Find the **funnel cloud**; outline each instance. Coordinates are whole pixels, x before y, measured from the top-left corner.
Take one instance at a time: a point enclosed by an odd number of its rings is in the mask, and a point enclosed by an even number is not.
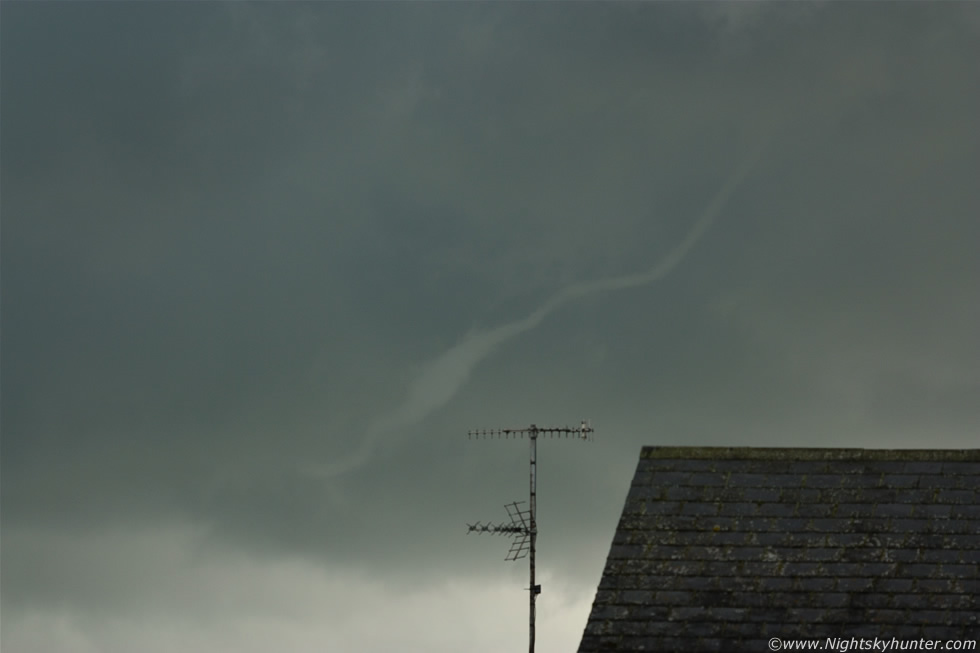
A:
[[[346,474],[369,462],[383,436],[388,435],[394,437],[398,430],[419,422],[448,403],[463,386],[475,368],[499,346],[539,326],[546,317],[567,303],[594,294],[649,285],[662,279],[679,265],[705,234],[737,189],[751,172],[769,141],[765,137],[735,169],[689,230],[684,239],[656,264],[645,272],[573,284],[561,290],[524,318],[497,327],[470,331],[457,344],[424,365],[411,383],[407,397],[397,409],[372,423],[355,451],[334,462],[304,465],[304,472],[320,478],[332,478]]]

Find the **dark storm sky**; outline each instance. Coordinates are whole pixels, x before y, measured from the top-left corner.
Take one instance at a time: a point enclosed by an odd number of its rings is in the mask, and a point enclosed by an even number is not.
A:
[[[496,652],[525,642],[525,567],[502,561],[507,542],[465,535],[466,521],[504,519],[503,504],[527,495],[527,443],[466,441],[469,428],[574,424],[591,417],[596,440],[540,443],[539,651],[569,650],[578,641],[641,445],[975,447],[980,426],[980,64],[980,6],[968,3],[86,3],[8,3],[0,20],[0,171],[2,175],[2,646],[35,652],[407,650]]]

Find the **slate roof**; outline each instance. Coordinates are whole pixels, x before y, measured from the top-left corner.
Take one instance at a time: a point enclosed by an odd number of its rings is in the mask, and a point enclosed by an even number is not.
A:
[[[980,450],[900,450],[672,447],[644,447],[641,455],[579,649],[580,653],[599,651],[766,651],[768,638],[977,638],[980,634],[980,576]]]

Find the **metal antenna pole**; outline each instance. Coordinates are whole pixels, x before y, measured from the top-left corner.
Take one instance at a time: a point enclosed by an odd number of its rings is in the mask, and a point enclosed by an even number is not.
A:
[[[469,432],[470,439],[478,438],[507,438],[528,435],[530,440],[530,484],[529,509],[525,511],[520,508],[520,501],[505,506],[511,519],[509,524],[483,524],[479,522],[468,524],[468,532],[503,534],[510,536],[522,536],[512,544],[505,560],[516,560],[527,556],[529,560],[529,653],[534,653],[535,641],[535,605],[536,597],[541,591],[541,586],[535,583],[535,565],[537,526],[536,515],[536,483],[537,441],[539,434],[546,434],[550,436],[567,437],[576,433],[582,440],[590,440],[594,431],[589,422],[583,421],[578,428],[563,427],[553,428],[540,428],[533,424],[526,428],[514,429],[473,430]]]
[[[535,561],[537,528],[536,517],[536,465],[537,429],[534,424],[529,428],[530,444],[530,516],[529,587],[529,653],[534,653],[535,637],[535,619],[536,611],[535,606],[536,596],[541,590],[540,586],[535,584]]]

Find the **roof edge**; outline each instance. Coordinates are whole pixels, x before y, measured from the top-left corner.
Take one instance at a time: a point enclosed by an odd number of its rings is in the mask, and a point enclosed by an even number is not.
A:
[[[734,459],[757,460],[875,460],[910,461],[960,461],[969,462],[980,461],[980,449],[873,449],[851,448],[796,448],[792,447],[774,448],[758,447],[672,446],[643,446],[640,459]]]

